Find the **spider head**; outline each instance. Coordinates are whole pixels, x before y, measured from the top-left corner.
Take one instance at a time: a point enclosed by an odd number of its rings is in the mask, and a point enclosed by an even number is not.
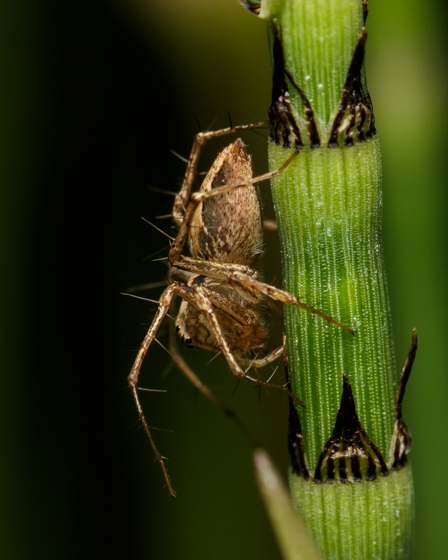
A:
[[[185,322],[183,321],[181,316],[180,315],[177,319],[176,324],[176,331],[181,339],[183,344],[184,342],[189,348],[193,348],[193,340],[186,330]]]

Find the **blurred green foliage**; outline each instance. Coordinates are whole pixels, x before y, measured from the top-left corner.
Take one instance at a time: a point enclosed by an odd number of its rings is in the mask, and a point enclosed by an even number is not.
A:
[[[253,481],[250,447],[234,426],[193,390],[177,371],[169,369],[170,358],[159,348],[151,348],[141,383],[147,387],[168,389],[168,393],[142,395],[150,423],[174,433],[157,433],[160,449],[167,457],[178,499],[170,500],[138,420],[125,379],[154,310],[154,305],[118,295],[130,286],[164,279],[165,265],[145,258],[166,247],[165,239],[139,219],[170,213],[171,196],[149,190],[149,186],[175,191],[185,166],[169,153],[171,148],[187,157],[197,127],[193,111],[204,128],[227,125],[227,110],[236,124],[265,118],[270,99],[270,65],[264,23],[242,10],[235,0],[91,0],[5,1],[0,12],[1,102],[1,304],[3,372],[0,399],[0,553],[2,558],[213,558],[280,558]],[[419,330],[420,348],[404,405],[404,415],[415,442],[411,456],[415,478],[417,511],[416,558],[443,558],[447,547],[448,483],[442,474],[447,463],[448,391],[443,350],[446,338],[447,283],[446,102],[446,5],[439,0],[372,0],[368,20],[367,69],[384,159],[384,237],[399,365],[404,361],[414,325]],[[285,472],[288,462],[286,447],[286,400],[241,384],[232,398],[235,383],[221,357],[209,366],[206,352],[184,350],[188,360],[220,398],[235,409]],[[266,234],[266,280],[281,282],[274,234]],[[266,141],[257,135],[246,136],[258,174],[266,170]],[[207,169],[219,147],[209,146],[200,167]],[[265,184],[266,216],[273,217]]]

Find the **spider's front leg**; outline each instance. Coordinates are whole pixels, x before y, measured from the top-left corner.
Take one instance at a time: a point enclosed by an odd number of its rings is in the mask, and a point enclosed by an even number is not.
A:
[[[320,317],[329,322],[339,327],[353,335],[356,332],[348,326],[338,321],[332,317],[313,307],[303,302],[291,294],[280,289],[260,281],[248,275],[238,271],[234,271],[229,274],[228,278],[229,284],[237,289],[239,288],[255,290],[276,300],[286,304],[294,305]]]

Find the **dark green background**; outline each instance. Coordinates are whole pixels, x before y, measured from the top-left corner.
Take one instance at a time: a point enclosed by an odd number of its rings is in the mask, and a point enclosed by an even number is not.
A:
[[[228,110],[236,124],[265,118],[270,98],[270,68],[264,23],[244,11],[235,0],[6,1],[0,6],[1,225],[0,248],[2,373],[0,391],[0,555],[2,559],[120,558],[139,559],[280,558],[252,478],[250,447],[237,430],[184,380],[161,349],[151,347],[141,384],[169,392],[142,395],[151,424],[175,431],[157,433],[157,440],[168,461],[178,499],[170,500],[140,425],[125,381],[140,340],[154,312],[154,305],[118,295],[130,286],[164,279],[165,264],[144,259],[167,245],[164,238],[139,219],[169,213],[172,197],[149,190],[149,186],[176,191],[185,166],[170,153],[171,148],[187,157],[197,127],[193,111],[204,128],[226,126]],[[448,545],[448,484],[447,480],[448,376],[445,362],[448,337],[446,150],[447,146],[446,7],[442,0],[371,0],[368,24],[368,78],[381,139],[384,163],[384,235],[399,367],[405,358],[414,325],[420,333],[420,350],[404,405],[404,414],[414,439],[412,458],[416,486],[418,559],[444,559]],[[209,354],[185,349],[186,357],[216,394],[236,410],[285,472],[286,468],[286,400],[241,384],[232,398],[235,383],[221,357],[206,368]],[[266,281],[281,282],[274,234],[267,234]],[[254,134],[246,136],[258,174],[266,169],[266,141]],[[200,167],[206,169],[219,148],[211,145]],[[161,290],[153,290],[148,297],[157,298]]]

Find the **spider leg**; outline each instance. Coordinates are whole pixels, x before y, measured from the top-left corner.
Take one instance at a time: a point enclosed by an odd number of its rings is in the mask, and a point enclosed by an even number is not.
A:
[[[174,223],[180,228],[184,218],[184,213],[191,190],[194,179],[197,173],[197,165],[203,147],[208,140],[213,138],[240,131],[250,130],[268,125],[270,121],[265,121],[247,125],[233,126],[215,131],[203,132],[197,134],[194,140],[185,175],[181,189],[175,198],[172,213]]]
[[[192,288],[192,291],[196,300],[197,307],[203,311],[206,316],[221,349],[230,367],[232,372],[237,378],[247,380],[257,385],[287,393],[290,396],[297,402],[302,405],[304,403],[292,394],[289,388],[280,386],[270,383],[264,382],[246,375],[239,366],[238,361],[230,349],[223,334],[212,304],[208,296],[207,292],[200,283]]]
[[[268,231],[278,231],[278,229],[277,222],[274,220],[264,220],[263,225],[265,230]]]
[[[248,358],[238,358],[239,364],[243,366],[250,366],[256,368],[261,368],[265,366],[274,361],[284,354],[285,348],[284,344],[283,345],[275,349],[270,352],[263,358],[252,360]]]
[[[170,307],[172,300],[175,295],[179,295],[194,305],[196,305],[195,299],[191,296],[191,289],[179,282],[173,282],[163,293],[159,300],[159,306],[152,323],[141,345],[128,378],[128,382],[133,394],[141,422],[148,437],[156,458],[162,469],[170,493],[174,498],[176,495],[171,483],[162,455],[159,453],[143,411],[138,394],[138,380],[142,364],[146,354],[159,329],[162,322]]]
[[[287,304],[294,305],[314,314],[354,335],[354,330],[330,316],[301,301],[291,294],[273,286],[264,283],[256,279],[237,271],[230,272],[229,279],[230,286],[241,286],[244,288],[250,288],[281,302]]]

